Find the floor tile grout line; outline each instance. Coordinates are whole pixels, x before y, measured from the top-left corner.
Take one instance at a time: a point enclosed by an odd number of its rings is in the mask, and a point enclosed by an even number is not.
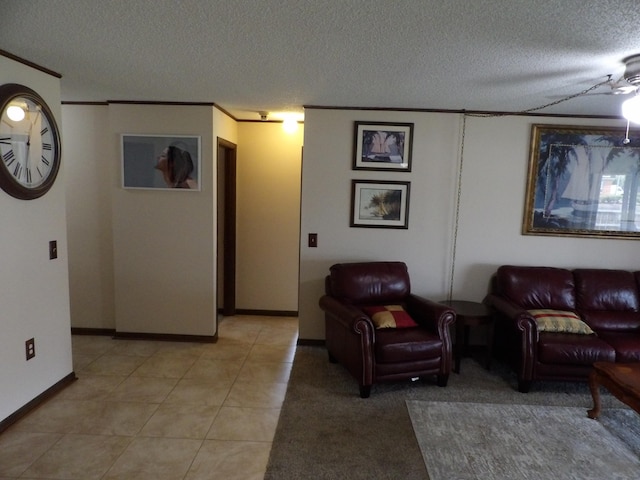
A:
[[[192,459],[183,479],[187,477],[192,466],[207,441],[228,441],[267,444],[270,450],[273,443],[273,437],[269,440],[244,438],[239,440],[229,439],[207,438],[223,408],[233,409],[270,410],[281,412],[281,404],[276,408],[271,405],[257,406],[227,405],[234,386],[236,386],[243,371],[250,363],[251,354],[260,346],[273,347],[286,349],[297,348],[293,340],[282,344],[269,342],[268,331],[274,326],[270,323],[260,325],[248,344],[249,348],[243,357],[226,394],[220,405],[214,405],[218,409],[202,439],[189,437],[190,440],[197,440],[199,444],[197,451]],[[79,353],[91,357],[90,361],[78,369],[78,373],[87,368],[103,357],[110,355],[144,357],[143,361],[126,375],[118,374],[110,375],[106,372],[86,373],[86,376],[105,376],[118,378],[117,382],[110,386],[106,391],[95,397],[89,398],[67,398],[66,401],[90,401],[112,403],[132,403],[124,401],[111,400],[107,397],[119,388],[122,384],[133,377],[156,378],[166,377],[147,377],[134,374],[145,362],[158,353],[159,349],[145,355],[128,355],[126,349],[119,350],[111,338],[109,344],[106,348],[102,346],[80,345],[80,348],[96,348],[97,353]],[[126,447],[112,460],[100,478],[104,479],[136,438],[174,438],[181,439],[186,437],[180,436],[168,436],[160,435],[156,437],[143,435],[144,429],[162,405],[170,405],[167,401],[180,382],[197,361],[205,356],[207,349],[201,349],[190,367],[182,372],[180,377],[174,377],[175,383],[171,389],[164,395],[160,401],[139,401],[134,403],[152,404],[156,407],[146,420],[133,435],[121,435],[129,440]],[[31,462],[20,475],[22,475],[63,440],[77,432],[41,432],[36,428],[37,433],[54,433],[58,436],[54,442],[46,448],[44,452]],[[79,435],[93,435],[103,437],[116,437],[116,434],[78,432]],[[281,365],[285,364],[292,365],[293,359],[289,361],[266,362]],[[289,380],[288,375],[286,381],[274,383],[287,385]],[[284,330],[285,335],[296,333]],[[271,385],[275,382],[265,382]]]

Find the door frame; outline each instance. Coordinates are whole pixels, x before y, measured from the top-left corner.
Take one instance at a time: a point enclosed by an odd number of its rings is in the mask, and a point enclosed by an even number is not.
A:
[[[222,287],[223,295],[221,312],[223,316],[235,316],[236,308],[236,240],[237,236],[236,227],[236,221],[237,199],[236,194],[237,188],[236,184],[237,180],[237,145],[217,136],[217,157],[218,167],[222,161],[223,174],[222,178],[218,178],[216,182],[223,182],[222,188],[224,192],[223,203],[223,239],[218,238],[218,242],[223,241],[223,259],[218,258],[218,269],[222,268]],[[218,213],[221,207],[218,205]]]

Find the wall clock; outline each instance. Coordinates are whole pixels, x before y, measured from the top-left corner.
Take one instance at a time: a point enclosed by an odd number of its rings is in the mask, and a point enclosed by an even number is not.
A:
[[[59,131],[53,115],[45,101],[33,90],[25,86],[17,84],[4,84],[0,88],[0,187],[11,196],[20,199],[34,199],[42,196],[52,187],[57,175],[60,164],[61,152]]]

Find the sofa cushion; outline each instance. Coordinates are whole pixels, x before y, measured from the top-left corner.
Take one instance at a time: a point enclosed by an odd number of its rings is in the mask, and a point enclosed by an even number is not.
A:
[[[640,331],[640,312],[618,311],[613,310],[609,311],[585,311],[580,312],[582,319],[586,323],[595,331],[599,334],[604,331],[632,332],[636,332]]]
[[[537,357],[539,362],[546,364],[571,365],[582,365],[589,366],[598,361],[608,361],[613,362],[616,358],[615,350],[607,343],[595,335],[579,335],[559,333],[541,332],[539,336],[539,340],[537,344]]]
[[[632,332],[613,332],[607,331],[599,334],[599,337],[610,345],[615,349],[616,355],[615,361],[625,363],[636,362],[640,362],[640,331]]]
[[[574,273],[577,305],[579,311],[595,310],[600,311],[624,311],[638,312],[640,308],[640,298],[638,294],[638,287],[633,273],[628,271],[600,269],[575,269]]]
[[[594,331],[584,322],[580,318],[575,312],[549,309],[534,309],[527,312],[535,319],[537,325],[538,331],[545,332],[571,333],[576,334],[594,334]]]
[[[548,308],[560,310],[575,310],[575,294],[573,274],[570,270],[550,267],[514,266],[505,265],[498,268],[496,279],[497,292],[505,296],[510,300],[524,309],[537,309]]]
[[[401,305],[389,305],[385,306],[381,306],[363,307],[363,311],[370,317],[377,329],[384,328],[403,328],[416,327],[418,325],[403,308]]]

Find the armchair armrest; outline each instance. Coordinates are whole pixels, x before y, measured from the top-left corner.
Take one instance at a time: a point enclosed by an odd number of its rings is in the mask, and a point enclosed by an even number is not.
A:
[[[414,320],[422,326],[438,334],[440,338],[445,338],[450,336],[450,331],[449,326],[455,322],[455,311],[447,306],[414,294],[407,296],[406,304],[407,310]]]
[[[355,306],[343,303],[331,296],[325,295],[319,299],[319,305],[325,313],[325,344],[329,353],[330,359],[334,359],[343,364],[358,381],[362,388],[373,383],[374,375],[373,351],[374,345],[374,326],[370,318]]]
[[[369,331],[373,332],[374,327],[369,317],[361,310],[355,306],[343,303],[328,295],[323,295],[319,301],[319,305],[324,311],[332,316],[334,320],[344,328],[355,333],[361,334],[368,329]]]

